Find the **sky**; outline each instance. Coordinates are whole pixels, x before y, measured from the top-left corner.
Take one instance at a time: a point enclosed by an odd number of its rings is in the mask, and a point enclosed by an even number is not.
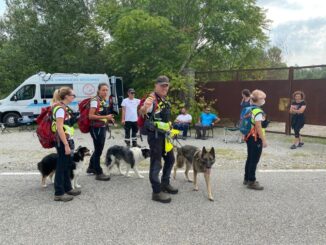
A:
[[[284,61],[289,65],[313,65],[326,64],[326,0],[257,0],[257,4],[261,7],[266,10],[266,16],[271,22],[267,35],[269,36],[271,44],[277,46],[282,49]],[[0,0],[0,16],[2,16],[5,10],[5,0]]]

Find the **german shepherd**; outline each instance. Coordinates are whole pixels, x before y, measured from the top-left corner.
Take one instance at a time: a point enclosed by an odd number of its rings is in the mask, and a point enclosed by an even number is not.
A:
[[[189,169],[193,166],[193,170],[194,178],[193,180],[194,184],[194,190],[198,192],[197,173],[204,173],[207,189],[208,194],[208,198],[210,201],[214,201],[212,194],[211,188],[210,173],[212,165],[215,163],[215,151],[213,147],[208,152],[204,146],[201,150],[196,147],[187,145],[177,149],[178,151],[177,158],[177,162],[174,168],[173,176],[175,179],[176,173],[176,169],[183,166],[186,161],[186,169],[185,173],[187,180],[191,182],[188,176]]]

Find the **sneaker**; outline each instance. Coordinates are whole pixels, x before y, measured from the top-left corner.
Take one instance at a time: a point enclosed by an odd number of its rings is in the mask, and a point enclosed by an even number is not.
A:
[[[294,144],[289,148],[292,149],[296,149],[298,147]]]
[[[156,193],[152,193],[152,200],[155,201],[163,203],[170,203],[171,201],[171,199],[169,195],[161,191],[162,192]]]
[[[95,179],[101,181],[109,181],[110,180],[110,176],[108,175],[106,175],[102,173],[103,174],[96,175]]]
[[[69,191],[65,193],[68,195],[73,196],[77,196],[81,194],[81,190],[77,189],[72,189]]]
[[[178,193],[178,189],[176,188],[175,188],[169,184],[161,184],[161,188],[162,192],[165,192],[171,194],[176,194]]]
[[[73,196],[72,196],[65,194],[63,195],[58,195],[60,196],[55,195],[54,197],[54,201],[58,201],[67,202],[73,200]]]
[[[88,167],[86,171],[87,174],[96,174],[95,170]]]
[[[264,187],[260,185],[258,181],[248,181],[247,188],[257,190],[263,190],[264,188]]]
[[[304,144],[304,142],[300,142],[297,147],[302,147]]]
[[[186,137],[184,136],[183,135],[182,140],[186,140]]]

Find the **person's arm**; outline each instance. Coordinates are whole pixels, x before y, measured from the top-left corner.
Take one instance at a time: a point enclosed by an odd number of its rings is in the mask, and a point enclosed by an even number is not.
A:
[[[70,147],[67,140],[66,135],[64,131],[63,124],[64,126],[64,118],[58,117],[60,118],[56,118],[56,125],[58,134],[60,139],[64,145],[65,150],[65,154],[68,155],[70,155],[71,151]]]
[[[114,116],[113,114],[105,115],[96,115],[96,113],[97,107],[91,107],[89,111],[89,119],[91,120],[95,120],[106,119],[110,121],[114,122]]]
[[[256,121],[255,124],[256,132],[257,132],[260,139],[262,140],[263,148],[266,148],[267,146],[266,138],[263,132],[262,128],[261,121]]]
[[[219,121],[220,123],[220,119],[221,120],[218,116],[214,121],[213,125],[216,125]]]
[[[121,121],[122,125],[125,125],[125,110],[126,112],[125,106],[122,106],[122,112]]]
[[[145,101],[143,105],[139,110],[140,114],[144,115],[147,114],[153,105],[154,98],[153,96],[149,96]]]

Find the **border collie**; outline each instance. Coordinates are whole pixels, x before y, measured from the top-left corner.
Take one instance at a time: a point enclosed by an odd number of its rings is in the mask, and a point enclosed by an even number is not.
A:
[[[129,148],[125,146],[121,146],[115,145],[111,147],[110,147],[107,151],[105,162],[105,164],[108,169],[108,173],[112,169],[114,165],[117,165],[120,174],[122,175],[121,168],[121,163],[124,162],[127,166],[127,170],[125,176],[129,176],[129,172],[130,168],[132,168],[138,178],[144,178],[139,172],[137,167],[138,163],[144,160],[150,156],[150,150],[146,148],[142,148],[136,147]]]
[[[72,187],[73,189],[82,187],[78,184],[78,178],[83,171],[84,161],[85,156],[90,156],[91,154],[90,150],[86,147],[79,146],[74,152],[72,160],[72,167],[70,172],[70,176]],[[53,153],[44,157],[37,165],[38,165],[38,169],[40,172],[42,176],[42,182],[41,180],[42,187],[46,187],[46,179],[48,176],[53,184],[54,182],[54,176],[58,157],[58,153]]]

